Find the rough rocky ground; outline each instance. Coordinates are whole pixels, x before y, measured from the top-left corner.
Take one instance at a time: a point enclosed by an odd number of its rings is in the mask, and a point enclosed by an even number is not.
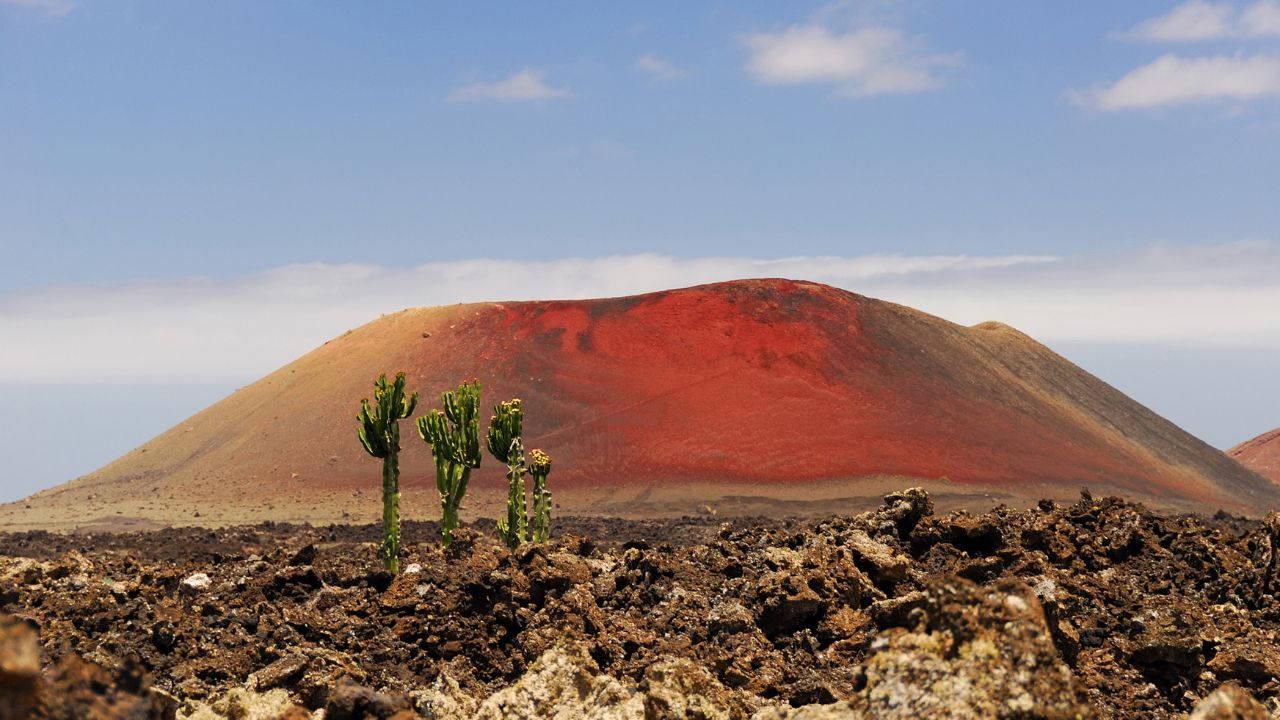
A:
[[[780,719],[978,717],[1029,718],[1280,718],[1280,514],[1258,522],[1229,517],[1160,516],[1118,499],[1092,499],[1029,510],[934,516],[927,494],[914,490],[891,494],[876,512],[814,521],[689,519],[674,521],[559,520],[552,544],[508,552],[481,523],[446,552],[435,547],[433,523],[408,524],[406,572],[395,579],[377,569],[377,528],[340,526],[322,529],[268,524],[214,531],[191,529],[95,536],[30,533],[0,535],[0,718],[318,718],[735,718]]]

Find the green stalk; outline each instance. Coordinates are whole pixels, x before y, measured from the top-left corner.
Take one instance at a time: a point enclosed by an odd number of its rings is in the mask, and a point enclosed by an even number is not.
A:
[[[394,574],[399,573],[400,536],[400,493],[398,485],[398,453],[393,452],[388,454],[383,466],[383,518],[384,538],[382,550],[385,569]]]
[[[528,540],[528,527],[526,511],[526,494],[523,476],[525,472],[524,459],[521,439],[517,437],[512,441],[509,452],[507,480],[509,484],[507,527],[510,537],[507,541],[508,545],[513,548]]]
[[[404,372],[399,372],[393,384],[388,382],[385,373],[375,381],[375,398],[373,404],[366,398],[361,400],[360,409],[356,417],[359,423],[357,434],[362,446],[370,456],[383,459],[383,543],[380,553],[387,571],[398,574],[400,545],[399,506],[400,502],[398,456],[399,448],[399,420],[408,417],[416,406],[417,392],[406,398],[404,391],[406,379]]]
[[[494,457],[507,465],[508,495],[506,518],[500,518],[497,523],[499,535],[508,547],[514,548],[528,539],[525,491],[523,476],[526,471],[521,435],[523,414],[520,399],[514,399],[495,406],[487,436],[487,447]]]

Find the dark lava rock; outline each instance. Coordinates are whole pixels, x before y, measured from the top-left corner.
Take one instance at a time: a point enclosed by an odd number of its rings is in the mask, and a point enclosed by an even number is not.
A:
[[[292,566],[298,566],[311,565],[315,562],[317,550],[313,542],[302,548],[292,556],[288,562]]]

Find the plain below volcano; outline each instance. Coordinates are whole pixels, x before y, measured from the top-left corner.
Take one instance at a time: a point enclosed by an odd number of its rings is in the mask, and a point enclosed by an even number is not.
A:
[[[769,279],[723,283],[615,299],[472,304],[403,310],[348,332],[194,416],[94,473],[2,509],[0,524],[9,527],[68,527],[103,520],[117,524],[187,523],[218,524],[259,520],[366,521],[378,517],[379,464],[361,451],[355,436],[354,411],[379,373],[403,370],[423,397],[419,414],[438,403],[439,392],[475,376],[483,381],[486,405],[518,395],[527,410],[527,446],[547,449],[556,462],[550,480],[561,513],[622,514],[834,512],[876,502],[883,490],[924,483],[944,505],[1073,497],[1082,485],[1182,509],[1258,512],[1280,505],[1280,491],[1263,479],[1025,335],[998,322],[963,327],[916,310],[814,283]],[[428,449],[407,421],[402,430],[406,517],[435,518],[439,512]],[[492,517],[502,512],[502,467],[486,456],[463,512]]]

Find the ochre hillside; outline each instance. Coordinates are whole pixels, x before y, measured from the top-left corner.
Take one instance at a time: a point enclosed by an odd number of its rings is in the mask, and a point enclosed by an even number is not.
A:
[[[1280,485],[1280,427],[1228,449],[1227,454],[1246,467]]]
[[[355,438],[354,410],[378,373],[404,370],[422,397],[418,414],[438,405],[438,393],[474,376],[483,381],[485,406],[518,395],[527,407],[527,447],[543,447],[555,458],[551,483],[562,512],[644,513],[645,508],[674,512],[721,511],[761,498],[830,512],[842,498],[877,498],[883,487],[917,481],[933,485],[938,496],[1026,499],[1075,496],[1081,486],[1183,507],[1258,511],[1278,504],[1276,487],[1011,327],[993,322],[965,328],[921,312],[819,284],[772,279],[732,282],[623,298],[582,301],[486,303],[406,310],[380,318],[331,341],[89,475],[5,509],[0,525],[89,523],[115,516],[165,522],[231,522],[265,518],[322,521],[349,515],[363,522],[376,516],[379,464],[363,454]],[[410,421],[402,427],[408,516],[434,517],[432,462]],[[502,468],[486,457],[464,509],[492,517],[502,509],[482,504],[502,487]]]

